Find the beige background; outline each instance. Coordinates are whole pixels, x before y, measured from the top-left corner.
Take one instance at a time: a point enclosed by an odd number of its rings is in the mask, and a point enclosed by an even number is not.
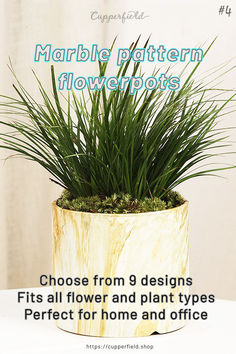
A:
[[[193,47],[213,39],[215,35],[219,35],[217,42],[208,57],[201,66],[202,71],[221,63],[236,55],[234,33],[236,29],[235,17],[217,14],[221,1],[176,1],[172,0],[162,1],[105,1],[47,0],[14,0],[8,1],[0,0],[1,9],[0,18],[0,34],[1,38],[0,55],[0,93],[12,93],[11,84],[13,80],[6,66],[10,55],[17,75],[37,97],[37,92],[30,68],[34,67],[38,75],[50,89],[48,64],[38,64],[33,62],[35,43],[51,43],[56,47],[73,47],[79,43],[90,44],[96,42],[100,45],[109,45],[116,34],[119,34],[119,44],[126,46],[141,33],[144,39],[151,33],[154,45],[163,43],[168,47]],[[0,196],[0,288],[30,287],[39,285],[39,274],[50,273],[51,265],[50,202],[58,196],[61,189],[49,182],[49,175],[35,164],[19,159],[11,159],[0,163]],[[218,298],[236,299],[236,220],[235,215],[236,171],[232,170],[222,174],[225,178],[204,177],[184,183],[179,189],[190,202],[190,269],[194,282],[192,291],[214,293]],[[117,21],[106,24],[90,20],[90,13],[93,9],[105,14],[134,10],[144,11],[149,17],[142,21],[127,21],[124,25]],[[236,74],[233,72],[224,78],[223,87],[235,88]],[[79,74],[81,69],[85,75],[94,71],[95,67],[90,64],[82,68],[72,64],[69,68]],[[225,117],[223,125],[235,126],[235,113]],[[222,161],[236,164],[236,158],[231,156]],[[69,69],[64,63],[57,67],[58,72]],[[10,155],[0,150],[0,159]],[[230,140],[236,140],[236,133],[232,130]],[[229,7],[233,3],[228,1]]]

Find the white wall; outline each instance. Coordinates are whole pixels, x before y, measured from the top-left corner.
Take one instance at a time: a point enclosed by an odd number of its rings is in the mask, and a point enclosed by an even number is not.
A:
[[[0,69],[3,79],[0,83],[2,92],[10,91],[11,78],[6,68],[7,56],[11,56],[17,73],[28,87],[34,87],[30,67],[34,67],[41,78],[48,82],[48,65],[33,63],[33,54],[35,43],[51,42],[56,46],[72,47],[79,42],[88,44],[95,42],[100,44],[109,45],[117,33],[119,46],[126,46],[141,33],[144,41],[151,33],[151,42],[156,45],[164,43],[167,47],[194,47],[210,41],[217,35],[219,36],[212,50],[201,65],[200,72],[226,61],[236,54],[235,36],[236,26],[234,14],[230,16],[217,14],[222,1],[177,1],[173,0],[157,1],[124,0],[118,1],[80,1],[70,0],[65,2],[61,0],[45,1],[29,0],[8,2],[1,0],[0,4],[5,4],[5,26],[2,31],[1,44],[2,52],[0,60]],[[10,160],[0,169],[2,185],[1,209],[4,213],[1,220],[2,258],[5,268],[4,277],[0,278],[2,287],[32,286],[37,284],[39,274],[50,269],[50,217],[49,202],[58,195],[58,188],[48,182],[48,175],[38,167],[21,160]],[[191,272],[194,282],[193,291],[214,293],[221,298],[236,299],[236,222],[235,213],[236,171],[232,170],[220,174],[226,178],[204,177],[184,183],[179,189],[190,202],[190,256]],[[97,21],[91,21],[90,13],[93,9],[105,14],[134,10],[144,11],[149,17],[141,21],[128,21],[124,24],[114,20],[108,24],[103,24]],[[235,87],[236,72],[232,72],[224,78],[222,85],[229,88]],[[225,117],[223,125],[235,126],[235,113]],[[236,163],[235,157],[226,157],[223,162]],[[232,130],[230,140],[236,140],[236,134]],[[84,67],[85,75],[92,67]],[[75,65],[72,69],[77,72],[81,69]],[[227,4],[233,8],[233,2],[228,0]],[[60,63],[59,71],[64,67]]]

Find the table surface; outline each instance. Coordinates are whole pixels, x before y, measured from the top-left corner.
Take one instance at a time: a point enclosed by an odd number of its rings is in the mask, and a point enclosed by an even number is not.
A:
[[[22,303],[17,303],[17,293],[20,289],[12,290],[0,290],[0,354],[7,354],[12,353],[23,354],[48,353],[67,354],[97,352],[121,352],[125,353],[134,352],[164,353],[182,353],[199,353],[225,353],[227,354],[236,353],[235,337],[236,305],[236,301],[218,300],[212,304],[202,304],[194,307],[194,309],[208,312],[208,320],[189,321],[187,325],[180,330],[171,333],[146,337],[132,338],[100,338],[77,335],[66,332],[57,328],[53,320],[24,320],[24,309],[28,307],[39,311],[46,310],[51,307],[47,302],[30,304]],[[21,289],[27,291],[46,296],[53,291],[49,287],[43,288]],[[116,345],[131,345],[147,346],[143,349],[112,349]],[[93,346],[100,345],[102,349],[88,348],[89,345]],[[153,350],[147,349],[150,345],[154,346]]]

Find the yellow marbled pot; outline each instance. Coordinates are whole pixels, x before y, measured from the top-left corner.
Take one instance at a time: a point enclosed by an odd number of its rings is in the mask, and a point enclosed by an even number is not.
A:
[[[100,214],[72,211],[60,208],[54,202],[52,206],[53,216],[53,273],[54,277],[89,278],[89,286],[55,286],[53,291],[62,291],[64,302],[55,304],[55,310],[60,311],[74,310],[75,320],[58,320],[57,325],[62,329],[79,334],[95,336],[114,337],[148,336],[154,332],[164,333],[181,328],[184,324],[183,320],[171,320],[168,315],[172,311],[178,311],[181,306],[178,302],[164,304],[151,302],[140,305],[141,295],[158,294],[168,294],[172,292],[174,297],[180,292],[186,294],[188,291],[187,287],[179,286],[172,288],[169,284],[165,286],[140,286],[140,280],[147,275],[151,277],[188,277],[188,201],[178,207],[167,210],[137,214]],[[69,304],[65,299],[65,295],[70,291],[83,295],[88,294],[107,294],[106,303],[77,303]],[[136,311],[139,318],[133,320],[101,320],[101,309],[107,312]],[[105,278],[123,277],[125,281],[125,286],[93,286],[93,280],[94,275]],[[146,320],[141,318],[143,311],[154,311],[158,313],[164,308],[166,312],[166,319]],[[136,303],[116,303],[112,302],[114,294],[132,295],[135,291]],[[96,311],[95,320],[78,319],[78,313],[80,309],[91,312]],[[136,276],[137,282],[135,286],[130,285],[128,277],[132,274]]]

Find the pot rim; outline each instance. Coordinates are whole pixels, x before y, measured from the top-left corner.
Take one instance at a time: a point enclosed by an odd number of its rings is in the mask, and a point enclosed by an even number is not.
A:
[[[57,200],[54,200],[51,205],[52,205],[52,208],[56,208],[60,209],[64,212],[72,213],[77,215],[79,214],[88,215],[92,215],[95,217],[132,217],[137,216],[135,217],[142,216],[155,215],[158,213],[170,213],[182,208],[187,207],[188,207],[189,203],[188,199],[184,201],[184,203],[178,206],[173,208],[156,211],[147,212],[137,213],[123,213],[117,214],[119,213],[114,214],[108,213],[97,213],[78,211],[66,209],[61,207],[56,204]]]

